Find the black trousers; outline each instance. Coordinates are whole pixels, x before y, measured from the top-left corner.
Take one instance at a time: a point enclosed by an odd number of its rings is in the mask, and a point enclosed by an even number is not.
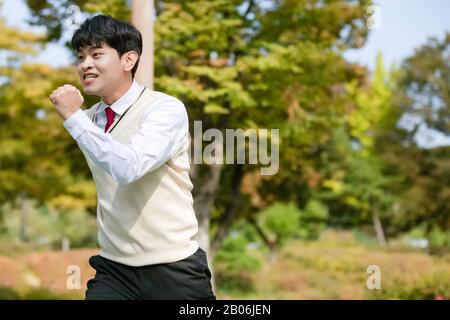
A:
[[[200,247],[194,254],[180,261],[164,264],[151,265],[139,267],[133,267],[121,264],[107,259],[97,255],[90,258],[89,263],[96,271],[95,277],[87,282],[86,300],[149,300],[147,299],[182,300],[189,299],[212,300],[216,299],[211,286],[211,274],[207,264],[207,259],[204,251]]]

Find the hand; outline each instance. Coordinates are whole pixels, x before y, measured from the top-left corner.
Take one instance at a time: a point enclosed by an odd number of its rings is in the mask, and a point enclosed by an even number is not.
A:
[[[79,90],[75,87],[67,84],[60,87],[53,91],[49,98],[54,105],[59,115],[65,120],[80,109],[84,101],[84,99]]]

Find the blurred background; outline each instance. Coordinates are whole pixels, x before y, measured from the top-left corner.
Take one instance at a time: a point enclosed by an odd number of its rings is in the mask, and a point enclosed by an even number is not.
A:
[[[194,121],[202,120],[203,129],[279,129],[279,172],[268,177],[260,174],[260,164],[191,164],[195,208],[207,245],[218,299],[450,299],[450,95],[450,2],[445,0],[234,0],[154,1],[154,88],[180,98],[187,107],[192,135]],[[2,0],[0,10],[0,299],[83,299],[86,281],[95,274],[88,264],[89,257],[97,253],[96,206],[95,186],[81,153],[47,98],[55,88],[68,82],[81,88],[74,66],[75,56],[67,45],[75,29],[85,18],[101,13],[131,22],[131,0]],[[85,96],[85,107],[97,102],[97,97]],[[72,271],[71,266],[79,267],[79,279]],[[80,279],[80,287],[73,286],[73,280]]]

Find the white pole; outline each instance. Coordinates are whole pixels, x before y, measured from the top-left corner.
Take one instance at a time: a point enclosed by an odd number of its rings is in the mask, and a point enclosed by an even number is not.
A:
[[[142,85],[147,87],[153,91],[154,73],[154,40],[153,29],[155,13],[154,12],[154,0],[132,0],[132,24],[141,32],[143,39],[143,51],[139,63],[138,69],[135,76],[136,80]]]

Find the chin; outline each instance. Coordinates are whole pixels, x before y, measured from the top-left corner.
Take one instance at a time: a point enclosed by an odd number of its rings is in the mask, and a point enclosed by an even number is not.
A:
[[[83,89],[86,94],[91,95],[95,95],[100,96],[99,90],[94,88],[92,88],[88,86],[89,87],[84,87]]]

